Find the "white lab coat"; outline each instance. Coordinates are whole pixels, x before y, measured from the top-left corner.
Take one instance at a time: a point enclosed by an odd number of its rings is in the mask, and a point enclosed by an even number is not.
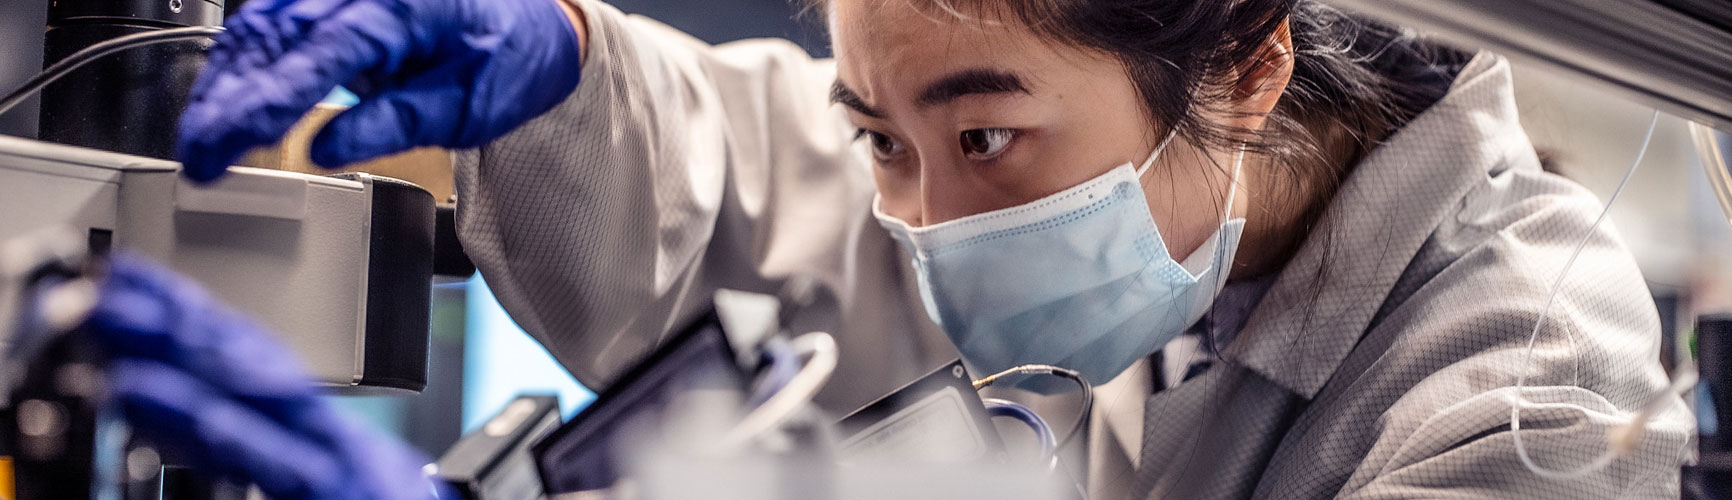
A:
[[[1516,116],[1507,63],[1483,53],[1464,69],[1448,95],[1362,160],[1330,205],[1323,229],[1306,241],[1207,372],[1168,390],[1134,395],[1143,405],[1101,402],[1089,449],[1090,488],[1101,498],[1403,498],[1424,497],[1617,498],[1678,496],[1678,464],[1695,429],[1680,401],[1657,417],[1636,452],[1602,471],[1567,482],[1528,474],[1516,457],[1508,429],[1508,400],[1530,327],[1544,306],[1545,290],[1601,207],[1593,194],[1542,171]],[[712,47],[663,25],[584,0],[591,40],[581,85],[564,104],[486,147],[458,154],[459,235],[506,310],[585,384],[600,386],[703,307],[717,287],[773,292],[791,275],[815,278],[827,295],[795,316],[793,328],[835,332],[844,358],[819,403],[837,412],[854,408],[957,355],[921,308],[906,257],[869,214],[873,188],[867,156],[854,144],[843,111],[826,100],[835,67],[783,41],[746,41]],[[1523,412],[1523,437],[1538,462],[1559,469],[1584,462],[1604,448],[1605,431],[1667,382],[1656,360],[1659,339],[1655,307],[1629,254],[1610,227],[1602,227],[1582,254],[1539,340],[1528,396],[1547,405]]]

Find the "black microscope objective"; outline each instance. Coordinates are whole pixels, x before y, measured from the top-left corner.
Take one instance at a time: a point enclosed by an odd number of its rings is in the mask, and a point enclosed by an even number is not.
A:
[[[40,117],[40,139],[53,142],[172,160],[179,116],[185,107],[189,91],[201,69],[212,40],[189,40],[134,48],[100,58],[43,89]],[[224,14],[224,0],[45,0],[52,2],[48,14],[44,58],[45,67],[89,46],[121,36],[168,28],[221,25]]]

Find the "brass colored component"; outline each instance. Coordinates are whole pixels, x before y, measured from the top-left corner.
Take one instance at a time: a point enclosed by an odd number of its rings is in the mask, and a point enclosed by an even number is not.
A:
[[[451,152],[441,148],[424,147],[338,169],[327,169],[316,165],[310,160],[308,152],[312,141],[324,124],[348,108],[341,106],[320,104],[303,117],[278,144],[253,150],[241,160],[239,165],[321,175],[343,172],[362,172],[409,181],[426,189],[433,194],[436,201],[447,202],[454,198],[454,168]]]

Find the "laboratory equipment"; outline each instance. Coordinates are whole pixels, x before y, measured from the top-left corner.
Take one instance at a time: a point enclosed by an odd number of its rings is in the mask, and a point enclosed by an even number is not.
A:
[[[341,394],[412,393],[425,386],[431,275],[437,270],[466,275],[474,271],[456,243],[449,209],[436,213],[431,195],[418,186],[386,177],[355,173],[323,176],[239,169],[218,185],[200,186],[181,181],[179,164],[21,139],[0,138],[0,212],[29,215],[0,221],[0,242],[47,227],[68,227],[80,234],[80,248],[101,256],[113,246],[152,256],[205,283],[214,293],[280,333],[321,382]],[[48,69],[0,99],[0,113],[39,89],[44,95],[42,136],[47,140],[162,159],[171,157],[179,114],[223,14],[221,0],[63,0],[48,9]],[[174,464],[157,461],[128,468],[147,472],[127,478],[127,498],[214,498],[243,491],[198,479]],[[106,488],[117,483],[107,479],[26,472],[34,464],[19,448],[0,450],[17,455],[22,484],[56,484],[60,493],[70,483]],[[88,433],[73,432],[62,448],[88,456],[151,456],[146,448],[76,439]],[[64,465],[82,460],[77,458],[40,470],[79,471]],[[42,491],[28,492],[22,498],[45,498]],[[441,248],[438,266],[434,264],[434,247]],[[9,425],[28,422],[6,417]]]
[[[121,485],[112,456],[126,456],[126,491],[162,499],[139,480],[151,480],[165,463],[152,449],[137,447],[121,455],[130,434],[165,452],[163,458],[200,469],[204,479],[252,481],[270,498],[331,498],[340,490],[356,492],[356,498],[416,498],[383,495],[416,487],[433,489],[419,468],[427,462],[398,441],[352,426],[308,380],[308,374],[276,335],[209,294],[201,285],[135,254],[117,252],[105,258],[93,257],[71,277],[31,286],[18,296],[34,300],[9,312],[21,325],[8,331],[7,368],[48,362],[40,377],[33,371],[6,386],[15,410],[6,423],[16,429],[20,486],[19,500],[46,498],[117,498],[106,491]],[[72,230],[50,239],[56,252],[29,252],[37,237],[14,239],[1,251],[8,276],[20,276],[17,255],[82,253],[85,236]],[[120,415],[123,408],[126,419],[107,426],[102,415]],[[206,493],[171,498],[211,498]],[[139,425],[130,433],[123,430],[122,424]]]
[[[1562,71],[1678,116],[1722,129],[1732,128],[1732,9],[1719,0],[1636,0],[1616,2],[1589,0],[1558,0],[1543,2],[1510,2],[1498,0],[1326,0],[1399,26],[1422,30],[1468,46],[1494,50],[1517,61]]]
[[[1696,319],[1697,334],[1696,339],[1700,374],[1707,397],[1698,401],[1697,411],[1712,418],[1702,424],[1699,466],[1685,471],[1688,487],[1692,483],[1700,489],[1693,494],[1696,498],[1715,499],[1732,498],[1732,314],[1709,314]]]
[[[523,395],[517,397],[480,427],[464,436],[440,457],[433,467],[434,474],[451,486],[465,500],[534,500],[545,498],[529,446],[562,422],[558,396]]]
[[[116,415],[102,407],[96,368],[99,361],[93,346],[75,333],[52,340],[31,363],[19,389],[11,394],[8,406],[16,417],[6,427],[9,441],[16,444],[13,462],[18,498],[79,500],[102,497],[102,491],[119,487],[120,447],[102,443],[116,432]],[[62,387],[54,383],[54,377],[80,377],[82,386]]]
[[[1001,379],[1013,376],[1046,376],[1065,379],[1075,385],[1081,397],[1078,406],[1080,410],[1077,417],[1062,439],[1057,442],[1056,447],[1061,449],[1067,447],[1080,437],[1092,413],[1094,400],[1093,387],[1079,371],[1056,366],[1039,364],[1015,366],[972,382],[975,389],[981,389],[992,385]]]
[[[774,297],[724,290],[716,295],[713,311],[694,320],[601,393],[594,404],[531,447],[548,498],[734,499],[897,498],[905,500],[949,498],[1066,498],[1069,494],[1047,460],[1012,460],[1005,454],[987,410],[960,360],[950,363],[837,421],[810,406],[809,399],[834,365],[834,346],[822,332],[793,336],[779,328],[780,308],[798,297]]]
[[[910,459],[950,462],[1004,460],[1004,448],[1000,437],[992,425],[986,406],[977,392],[962,362],[958,360],[943,366],[842,418],[838,423],[839,438],[838,455],[844,462],[875,459]]]
[[[676,399],[692,391],[710,391],[724,395],[744,393],[750,372],[736,363],[735,353],[717,315],[709,314],[693,322],[605,389],[585,411],[535,444],[533,450],[543,485],[549,495],[604,490],[612,487],[625,475],[624,464],[635,425],[638,430],[657,426]]]
[[[1727,158],[1732,158],[1732,135],[1723,130],[1717,130],[1698,123],[1691,123],[1690,130],[1693,141],[1697,147],[1704,171],[1709,179],[1709,184],[1728,221],[1732,221],[1732,166]]]
[[[214,43],[205,37],[139,47],[96,59],[43,88],[40,115],[40,138],[46,141],[94,148],[172,160],[176,127],[193,83],[204,65],[206,51]],[[45,37],[44,63],[55,64],[83,49],[121,36],[162,31],[180,27],[212,27],[222,25],[224,0],[57,0],[50,2]]]
[[[124,427],[102,403],[103,390],[96,347],[62,318],[54,318],[56,310],[77,309],[80,304],[68,304],[65,285],[74,282],[85,272],[86,254],[76,241],[57,233],[27,240],[12,240],[0,247],[0,296],[8,300],[4,310],[10,316],[0,330],[10,341],[0,352],[5,362],[0,389],[9,416],[0,427],[0,435],[11,447],[16,499],[79,500],[115,495],[119,487],[120,447],[111,441],[124,436]]]
[[[218,296],[280,334],[322,383],[350,392],[418,391],[425,385],[435,206],[430,195],[416,186],[391,179],[358,173],[336,178],[237,167],[225,181],[201,187],[180,179],[177,163],[9,137],[0,137],[0,213],[29,215],[0,218],[0,241],[48,227],[66,226],[86,236],[88,248],[97,255],[119,246],[156,259],[202,282]]]

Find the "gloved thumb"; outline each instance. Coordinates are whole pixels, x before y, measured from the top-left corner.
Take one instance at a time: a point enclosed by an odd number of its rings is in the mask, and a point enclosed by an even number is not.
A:
[[[464,98],[461,89],[454,87],[412,87],[388,91],[363,101],[332,119],[313,140],[310,151],[311,160],[322,167],[334,168],[404,151],[416,146],[441,145],[436,138],[450,135],[449,131],[459,125]]]

